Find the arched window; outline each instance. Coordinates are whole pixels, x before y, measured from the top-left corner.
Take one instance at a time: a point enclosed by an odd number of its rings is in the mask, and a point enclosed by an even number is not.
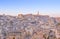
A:
[[[15,39],[15,37],[12,38]]]

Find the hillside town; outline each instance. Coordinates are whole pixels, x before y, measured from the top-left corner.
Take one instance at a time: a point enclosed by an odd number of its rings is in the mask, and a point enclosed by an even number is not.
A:
[[[4,15],[0,15],[0,39],[60,39],[60,17],[51,17],[47,15],[43,15],[35,14],[37,15],[31,14],[22,15],[24,14],[18,14],[18,16]]]

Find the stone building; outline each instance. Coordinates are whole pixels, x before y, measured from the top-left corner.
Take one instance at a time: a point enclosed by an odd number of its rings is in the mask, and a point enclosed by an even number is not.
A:
[[[54,38],[56,34],[56,37],[59,37],[60,35],[58,36],[59,33],[60,33],[60,30],[59,27],[57,27],[57,25],[56,25],[58,22],[56,21],[56,18],[53,18],[48,16],[43,16],[43,15],[32,15],[32,14],[27,14],[27,15],[19,14],[18,16],[10,16],[10,15],[4,15],[4,16],[3,15],[0,15],[0,39],[47,39],[48,38],[48,39],[56,39]],[[49,30],[53,29],[52,31]],[[53,31],[55,29],[56,31]],[[60,25],[59,25],[60,26]],[[56,28],[57,27],[57,28]],[[56,32],[57,31],[57,32]],[[57,38],[58,39],[58,38]]]

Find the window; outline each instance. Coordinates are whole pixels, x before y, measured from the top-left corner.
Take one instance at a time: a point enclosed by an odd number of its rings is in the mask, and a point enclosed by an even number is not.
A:
[[[12,38],[15,39],[15,37]]]
[[[31,24],[36,24],[36,21],[32,21]]]
[[[5,39],[7,38],[2,38]]]

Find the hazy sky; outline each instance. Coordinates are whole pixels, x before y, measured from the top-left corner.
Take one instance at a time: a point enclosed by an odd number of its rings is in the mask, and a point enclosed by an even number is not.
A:
[[[60,0],[0,0],[0,14],[4,14],[17,15],[19,13],[27,14],[28,13],[33,13],[34,14],[38,12],[39,10],[40,14],[44,14],[52,16],[60,16]]]

